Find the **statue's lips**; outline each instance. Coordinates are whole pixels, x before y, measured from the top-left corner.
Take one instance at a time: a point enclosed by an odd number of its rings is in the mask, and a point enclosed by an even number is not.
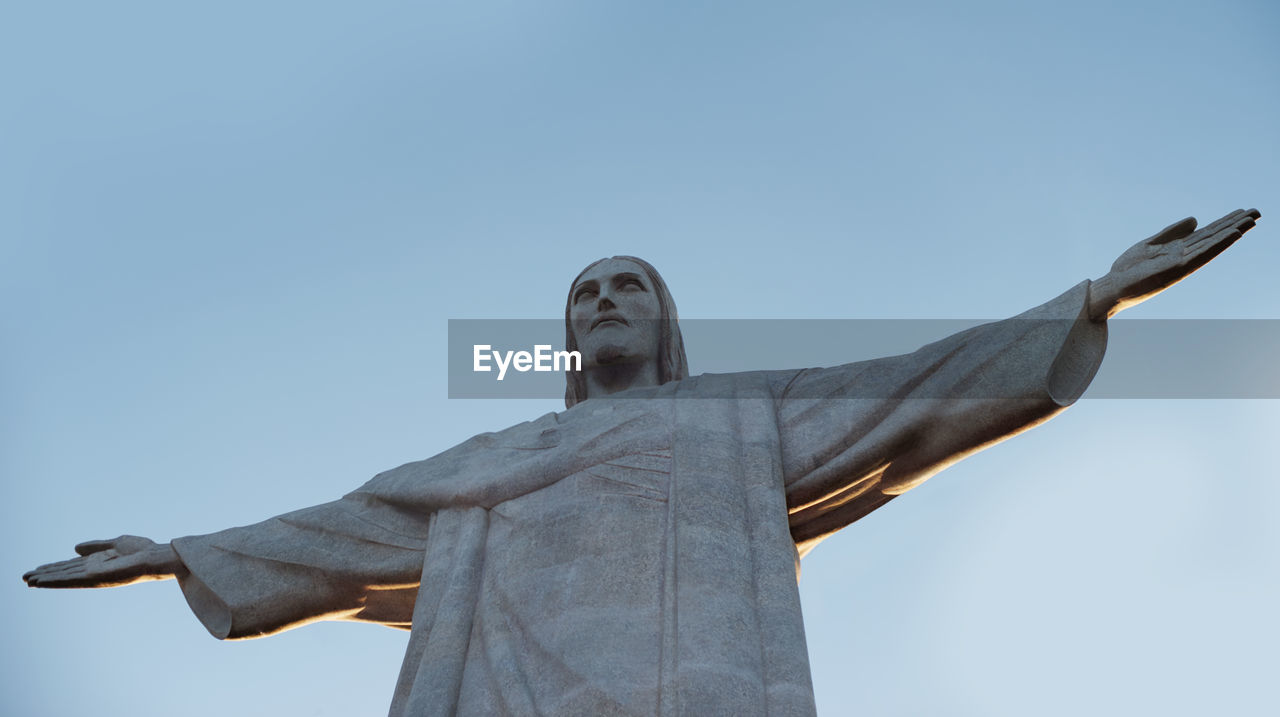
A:
[[[629,322],[619,315],[611,314],[606,314],[599,317],[592,322],[590,329],[592,331],[603,325],[611,323],[624,326],[630,326]]]

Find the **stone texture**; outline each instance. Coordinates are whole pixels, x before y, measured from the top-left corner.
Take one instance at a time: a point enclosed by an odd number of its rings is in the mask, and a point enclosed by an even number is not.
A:
[[[234,639],[258,637],[321,619],[370,621],[412,630],[391,708],[391,715],[593,714],[803,715],[815,712],[797,586],[798,558],[823,539],[966,456],[1048,419],[1080,397],[1099,366],[1106,343],[1106,318],[1165,289],[1209,260],[1251,227],[1258,213],[1237,211],[1199,231],[1186,219],[1132,247],[1096,282],[1083,282],[1050,302],[1011,319],[970,329],[904,355],[828,368],[689,377],[671,295],[651,266],[629,256],[590,265],[572,285],[565,314],[570,346],[583,345],[587,371],[566,391],[567,410],[471,439],[437,456],[382,473],[342,499],[246,526],[158,545],[135,535],[78,545],[81,557],[39,568],[24,576],[32,587],[99,587],[176,576],[194,613],[215,637]]]

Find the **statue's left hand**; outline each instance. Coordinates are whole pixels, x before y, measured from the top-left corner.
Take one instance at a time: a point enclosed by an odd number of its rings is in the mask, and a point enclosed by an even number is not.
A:
[[[113,587],[148,581],[171,579],[186,570],[170,543],[158,544],[142,536],[125,535],[111,540],[96,540],[78,544],[74,547],[80,557],[43,565],[25,574],[23,578],[29,587],[62,588],[84,588]]]
[[[1093,320],[1102,320],[1154,296],[1191,274],[1226,249],[1254,225],[1260,214],[1257,209],[1237,210],[1198,230],[1195,218],[1187,218],[1168,227],[1124,252],[1114,263],[1109,274],[1091,283],[1089,315]]]

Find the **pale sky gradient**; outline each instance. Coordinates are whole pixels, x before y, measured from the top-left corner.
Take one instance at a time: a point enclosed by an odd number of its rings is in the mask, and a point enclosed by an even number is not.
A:
[[[1127,246],[1189,213],[1207,221],[1240,206],[1262,209],[1260,227],[1201,273],[1130,315],[1136,318],[1280,318],[1280,131],[1280,12],[1274,2],[680,3],[514,2],[224,3],[193,9],[163,2],[13,4],[0,27],[0,467],[3,477],[4,713],[18,715],[384,715],[408,634],[373,626],[323,623],[257,642],[221,643],[207,636],[172,583],[93,592],[27,590],[18,578],[28,567],[69,556],[74,542],[131,533],[163,539],[248,523],[344,494],[381,470],[429,456],[470,436],[560,409],[558,401],[448,401],[444,349],[448,318],[556,318],[576,271],[605,254],[640,254],[660,268],[686,318],[1004,318],[1102,273]],[[1280,596],[1280,401],[1090,400],[1087,396],[1059,419],[960,464],[824,544],[806,560],[801,585],[819,713],[826,715],[1280,714],[1274,678]],[[1124,324],[1115,323],[1111,350],[1125,350]]]

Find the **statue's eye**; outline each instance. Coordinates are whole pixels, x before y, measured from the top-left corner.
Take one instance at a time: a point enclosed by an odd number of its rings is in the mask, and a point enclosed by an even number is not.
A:
[[[596,292],[591,289],[584,288],[578,291],[578,292],[575,296],[574,303],[581,303],[584,301],[589,301],[595,298]]]
[[[644,286],[638,279],[632,278],[627,278],[622,284],[622,288],[645,290]]]

